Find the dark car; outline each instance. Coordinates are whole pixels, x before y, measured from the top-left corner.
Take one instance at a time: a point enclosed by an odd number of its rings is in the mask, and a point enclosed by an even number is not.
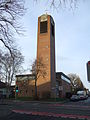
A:
[[[78,101],[79,100],[79,96],[77,95],[71,95],[73,96],[69,99],[72,101]]]

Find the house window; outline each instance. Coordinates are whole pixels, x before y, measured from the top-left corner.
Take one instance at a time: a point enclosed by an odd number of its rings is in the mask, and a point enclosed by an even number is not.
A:
[[[27,94],[27,89],[26,92]]]
[[[46,33],[47,31],[47,21],[43,21],[45,22],[40,22],[40,33]]]
[[[20,95],[22,92],[22,90],[20,90]]]

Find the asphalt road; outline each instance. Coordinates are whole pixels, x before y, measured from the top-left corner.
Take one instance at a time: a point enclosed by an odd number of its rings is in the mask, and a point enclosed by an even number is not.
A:
[[[90,98],[88,98],[88,100],[81,101],[75,102],[70,102],[70,101],[65,103],[49,102],[36,102],[38,101],[34,102],[33,101],[31,102],[19,101],[13,100],[15,101],[4,101],[4,102],[0,104],[0,120],[47,120],[45,119],[50,120],[76,120],[81,119],[86,120],[90,120]]]
[[[34,115],[30,115],[22,114],[23,115],[16,113],[11,113],[10,115],[6,117],[0,118],[0,120],[73,120],[73,119],[74,118],[67,118],[69,119],[60,117],[56,118],[58,117],[45,116]],[[76,120],[78,119],[74,119],[75,120]],[[79,120],[80,120],[80,119],[79,118]]]

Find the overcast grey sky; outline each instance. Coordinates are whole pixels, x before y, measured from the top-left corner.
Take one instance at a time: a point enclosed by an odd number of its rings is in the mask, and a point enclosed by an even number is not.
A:
[[[89,59],[90,61],[90,0],[86,0],[86,2],[79,0],[82,2],[78,2],[77,7],[73,12],[73,10],[71,11],[67,9],[58,9],[58,11],[50,9],[47,4],[48,3],[42,2],[37,3],[39,4],[34,3],[33,0],[26,0],[26,4],[25,5],[27,9],[28,7],[26,14],[21,21],[23,24],[25,31],[26,29],[25,36],[21,37],[21,35],[18,40],[18,43],[24,56],[25,56],[25,63],[24,65],[27,69],[32,62],[36,57],[37,45],[37,30],[38,16],[39,16],[46,13],[52,16],[55,22],[55,44],[56,50],[55,48],[56,56],[56,71],[61,71],[65,73],[65,74],[74,73],[75,73],[80,76],[81,79],[85,86],[89,88],[90,90],[90,83],[88,83],[87,78],[86,63]]]

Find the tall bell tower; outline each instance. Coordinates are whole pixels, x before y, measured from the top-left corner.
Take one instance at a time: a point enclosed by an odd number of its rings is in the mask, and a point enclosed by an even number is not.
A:
[[[44,60],[43,61],[46,65],[46,70],[47,74],[45,78],[40,77],[37,81],[37,91],[40,97],[42,97],[42,94],[46,92],[46,93],[50,92],[51,97],[54,98],[56,97],[56,78],[55,63],[55,24],[53,19],[50,15],[44,14],[42,15],[38,18],[38,30],[37,45],[37,61],[40,57]]]

